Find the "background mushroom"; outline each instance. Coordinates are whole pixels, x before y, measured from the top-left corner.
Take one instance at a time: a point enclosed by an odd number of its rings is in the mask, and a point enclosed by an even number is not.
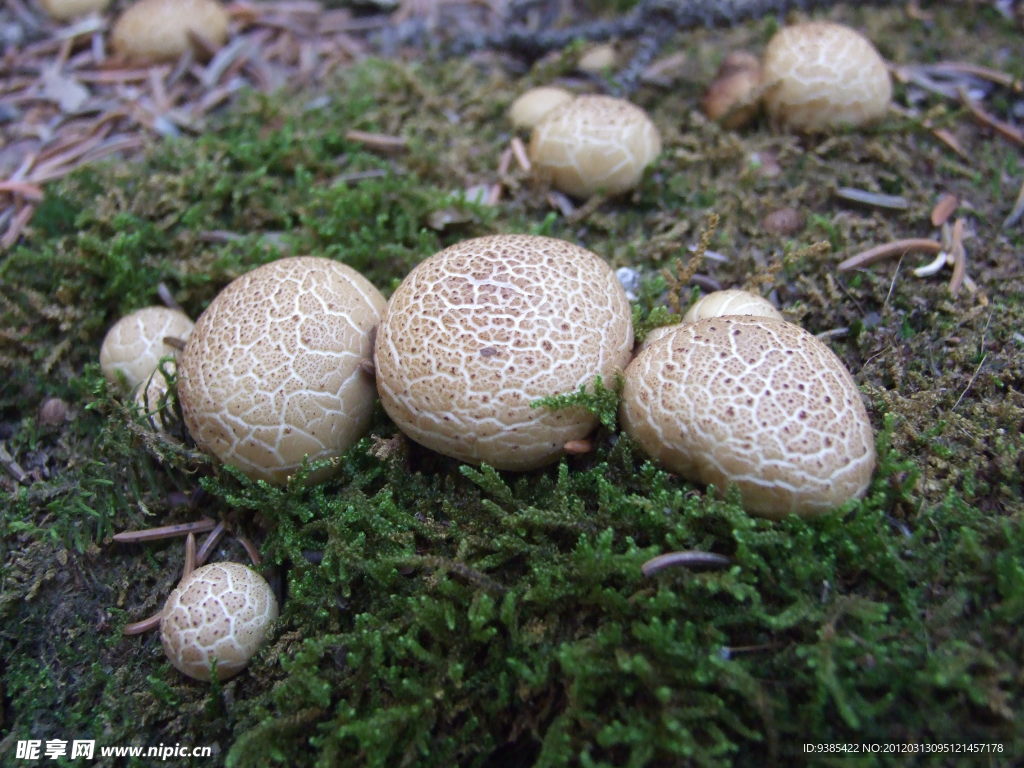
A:
[[[373,332],[386,303],[375,287],[349,266],[321,257],[293,257],[272,262],[246,274],[229,284],[201,315],[178,364],[178,394],[187,429],[201,448],[252,477],[280,483],[286,481],[308,456],[312,460],[338,456],[361,436],[369,422],[375,398],[373,382],[359,367],[371,354]],[[315,482],[330,473],[326,470],[311,477]]]
[[[702,99],[701,108],[709,118],[721,123],[724,127],[733,129],[742,127],[755,117],[760,107],[761,67],[759,59],[748,51],[734,51],[725,57],[713,81]]]
[[[765,108],[775,125],[800,131],[811,132],[844,126],[860,126],[882,118],[888,109],[892,90],[890,77],[885,63],[873,45],[859,33],[846,26],[829,22],[808,22],[781,28],[769,42],[762,58],[762,72]]]
[[[573,94],[562,88],[554,86],[540,86],[528,90],[515,99],[509,109],[509,117],[515,128],[531,129],[549,112],[553,109],[569,102],[574,98]]]
[[[40,0],[40,4],[51,17],[62,21],[72,19],[94,11],[101,11],[109,5],[110,0]]]
[[[124,11],[115,23],[111,35],[112,47],[116,53],[132,60],[145,61],[175,60],[194,45],[189,34],[197,35],[215,48],[219,48],[227,39],[229,17],[223,7],[215,0],[140,0]]]
[[[765,317],[783,320],[782,314],[766,299],[756,294],[740,289],[724,289],[706,294],[693,304],[683,316],[682,323],[691,323],[701,319],[731,315],[743,315]],[[659,339],[676,330],[681,325],[677,323],[654,328],[648,332],[641,348],[646,348]]]
[[[200,680],[211,680],[214,661],[217,679],[223,681],[239,673],[263,643],[273,621],[278,616],[278,605],[272,589],[263,577],[250,568],[239,563],[221,562],[203,566],[192,571],[170,594],[163,609],[160,624],[161,642],[165,653],[173,666],[190,677]]]
[[[500,469],[527,470],[558,459],[566,442],[583,438],[597,425],[594,417],[579,407],[557,410],[530,407],[535,400],[588,387],[599,374],[609,380],[627,364],[633,341],[630,306],[611,268],[595,254],[563,240],[529,235],[498,235],[464,241],[440,252],[418,265],[394,292],[378,332],[375,349],[378,389],[384,406],[396,425],[414,440],[440,453],[473,463],[485,462]]]
[[[611,195],[622,193],[636,186],[642,178],[644,170],[661,152],[661,140],[658,130],[643,110],[625,100],[601,95],[583,95],[549,111],[533,130],[529,147],[529,159],[537,171],[550,176],[553,187],[582,199],[601,192]]]
[[[119,319],[108,331],[101,345],[100,356],[101,370],[108,381],[127,390],[136,387],[149,377],[162,357],[176,355],[179,349],[164,342],[165,337],[172,337],[185,341],[194,328],[192,321],[182,311],[160,306],[153,306],[141,309]]]
[[[776,519],[791,513],[811,515],[826,511],[866,492],[876,461],[872,429],[855,382],[835,354],[807,331],[785,321],[751,316],[725,316],[684,324],[642,351],[626,370],[621,409],[622,427],[650,455],[670,470],[692,481],[724,488],[731,483],[739,487],[746,510]]]

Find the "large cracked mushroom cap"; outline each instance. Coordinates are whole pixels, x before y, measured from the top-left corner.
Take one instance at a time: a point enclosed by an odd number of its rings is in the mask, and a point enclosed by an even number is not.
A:
[[[195,679],[207,681],[211,679],[215,661],[217,679],[223,681],[241,672],[262,644],[278,611],[277,601],[269,584],[258,573],[240,563],[222,562],[198,567],[171,592],[162,611],[160,627],[161,641],[169,661],[181,672]]]
[[[846,126],[861,126],[885,116],[891,97],[892,85],[886,64],[870,41],[851,28],[830,22],[807,22],[782,28],[770,40],[763,55],[762,74],[764,104],[771,119],[777,125],[799,131],[813,132]]]
[[[359,367],[372,354],[372,335],[386,303],[382,295],[363,276],[344,264],[318,257],[291,257],[272,262],[243,275],[227,286],[201,315],[178,364],[178,395],[187,429],[201,448],[255,478],[283,484],[307,456],[312,460],[339,456],[360,437],[368,425],[375,399],[373,381]],[[329,474],[326,470],[310,477],[314,483]]]
[[[812,515],[827,511],[865,493],[875,465],[873,432],[853,377],[832,351],[807,331],[785,321],[751,316],[726,316],[687,323],[641,352],[626,370],[621,411],[623,429],[662,465],[690,480],[722,488],[735,483],[749,512],[779,519],[787,514]]]
[[[608,381],[627,364],[633,341],[630,306],[611,268],[595,254],[563,240],[529,235],[500,235],[463,241],[426,259],[407,276],[390,300],[376,339],[375,356],[378,389],[384,406],[396,425],[417,442],[441,453],[471,463],[485,462],[499,469],[528,470],[560,458],[566,442],[583,438],[597,425],[594,417],[578,407],[558,410],[530,407],[535,400],[588,387],[599,374]]]
[[[661,153],[661,139],[657,129],[644,111],[626,100],[600,95],[582,95],[547,112],[533,130],[529,147],[529,158],[538,172],[550,175],[552,185],[565,193],[581,198],[587,198],[600,192],[615,195],[630,190],[640,182],[645,168]]]

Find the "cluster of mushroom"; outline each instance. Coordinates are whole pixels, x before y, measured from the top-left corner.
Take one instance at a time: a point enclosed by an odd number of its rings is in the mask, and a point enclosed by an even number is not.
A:
[[[111,34],[111,44],[116,54],[133,61],[148,62],[175,60],[188,50],[196,50],[198,46],[209,50],[219,48],[227,40],[229,18],[225,8],[216,0],[139,0],[124,10],[115,22]],[[104,10],[109,4],[109,0],[42,0],[43,7],[49,15],[58,20],[69,20],[85,14]]]
[[[727,55],[701,106],[708,116],[730,128],[740,127],[753,118],[762,103],[773,124],[782,128],[811,133],[845,126],[854,127],[866,125],[883,117],[888,109],[892,92],[891,80],[886,64],[870,41],[850,27],[830,22],[812,21],[781,28],[769,41],[761,59],[743,51]]]

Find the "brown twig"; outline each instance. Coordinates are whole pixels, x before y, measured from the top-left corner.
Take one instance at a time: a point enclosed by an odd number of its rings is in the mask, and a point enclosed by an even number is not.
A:
[[[122,543],[140,543],[190,534],[206,532],[214,529],[217,524],[212,518],[205,517],[195,522],[177,524],[136,531],[121,532],[113,536],[113,540]]]
[[[890,242],[867,250],[850,257],[841,262],[837,267],[838,271],[847,271],[868,266],[877,262],[891,258],[904,255],[912,251],[920,251],[928,253],[940,253],[943,249],[941,243],[933,239],[921,238],[913,238]]]

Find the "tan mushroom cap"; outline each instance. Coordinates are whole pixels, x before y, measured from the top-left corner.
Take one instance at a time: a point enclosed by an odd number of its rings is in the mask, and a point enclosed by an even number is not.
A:
[[[175,356],[179,350],[163,342],[165,337],[174,337],[186,341],[193,329],[193,323],[182,311],[160,306],[154,306],[140,309],[118,320],[108,331],[101,345],[100,356],[101,370],[108,381],[118,386],[125,385],[127,390],[134,388],[148,378],[163,356]]]
[[[178,364],[178,393],[187,429],[201,448],[255,478],[283,484],[307,456],[312,460],[339,456],[362,435],[369,423],[375,399],[373,381],[359,367],[371,354],[373,333],[386,303],[378,290],[356,271],[341,263],[319,257],[293,257],[272,262],[243,275],[227,286],[202,314]],[[310,478],[315,482],[330,474],[326,470]]]
[[[627,364],[633,341],[630,306],[612,269],[594,253],[562,240],[530,235],[499,235],[463,241],[428,258],[411,272],[392,296],[377,336],[375,351],[378,390],[385,408],[398,427],[416,441],[443,454],[471,463],[485,462],[499,469],[529,470],[560,458],[565,442],[584,438],[597,424],[593,416],[578,408],[556,410],[530,407],[536,399],[589,387],[598,374],[608,381]]]
[[[69,20],[88,13],[105,9],[111,0],[40,0],[40,4],[47,13],[52,17],[59,20]]]
[[[683,316],[682,323],[691,323],[701,319],[731,315],[741,315],[765,317],[783,320],[782,314],[766,299],[758,295],[739,289],[724,289],[706,294],[691,306]],[[641,347],[645,349],[659,339],[675,331],[680,323],[653,328],[647,335]]]
[[[670,470],[692,481],[723,488],[735,483],[749,512],[777,519],[791,513],[806,515],[820,514],[866,492],[875,464],[874,435],[854,379],[832,351],[808,332],[786,321],[746,316],[728,316],[687,323],[641,352],[626,370],[621,410],[623,428],[651,456]]]
[[[584,95],[548,112],[533,130],[529,147],[529,157],[537,172],[550,175],[551,183],[558,189],[575,197],[586,198],[600,192],[614,195],[633,189],[641,180],[644,170],[661,152],[661,140],[657,129],[642,109],[623,99],[597,95]]]
[[[509,115],[514,127],[532,129],[550,110],[569,102],[574,98],[573,94],[562,88],[554,86],[540,86],[528,90],[515,99],[509,109]]]
[[[196,569],[171,592],[162,611],[160,628],[161,640],[166,655],[173,666],[190,677],[205,681],[211,679],[211,667],[216,659],[216,677],[222,681],[239,673],[264,642],[272,622],[278,615],[277,601],[269,584],[255,571],[239,563],[223,562],[206,565]]]
[[[734,129],[743,127],[755,117],[760,107],[762,77],[760,60],[751,53],[744,51],[734,51],[725,57],[715,77],[702,98],[701,107],[706,116],[722,124],[725,128]]]
[[[155,368],[146,380],[135,389],[132,396],[132,403],[136,414],[145,420],[154,430],[165,431],[173,418],[172,404],[169,398],[171,388],[168,376],[172,381],[176,374],[176,364],[172,362]]]
[[[197,34],[216,47],[223,45],[227,38],[229,17],[222,5],[214,0],[139,0],[124,11],[115,23],[111,35],[112,47],[117,54],[136,61],[175,60],[193,45],[188,32]]]
[[[809,22],[781,28],[770,40],[764,53],[762,71],[765,108],[775,125],[805,132],[815,132],[843,126],[860,126],[880,119],[887,112],[892,92],[891,80],[885,63],[871,42],[851,28],[830,22]]]

